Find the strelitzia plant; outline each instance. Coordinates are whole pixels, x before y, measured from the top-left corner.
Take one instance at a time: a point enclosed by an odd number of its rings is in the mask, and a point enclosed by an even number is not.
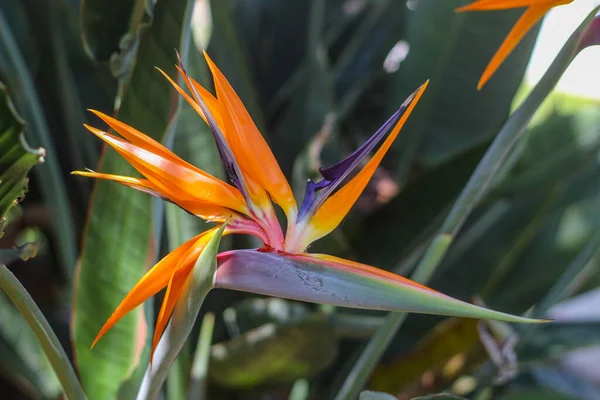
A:
[[[526,8],[524,12],[509,33],[493,57],[484,71],[478,83],[478,89],[481,89],[493,75],[526,34],[549,10],[557,6],[570,3],[574,0],[477,0],[472,3],[456,9],[457,12],[474,11],[486,11],[503,10],[517,8]]]
[[[309,245],[334,230],[350,211],[426,89],[427,82],[417,89],[368,141],[341,162],[319,171],[323,178],[317,182],[308,181],[304,198],[298,207],[290,186],[269,147],[229,82],[205,53],[207,62],[214,79],[216,97],[191,78],[181,66],[177,68],[190,95],[163,72],[159,70],[210,127],[231,184],[222,181],[184,161],[162,145],[133,128],[103,113],[92,111],[123,138],[86,125],[89,130],[117,151],[141,174],[143,178],[114,175],[90,171],[75,171],[77,175],[114,181],[173,203],[190,213],[217,226],[194,237],[166,256],[144,275],[126,296],[98,333],[92,347],[126,314],[165,287],[166,291],[156,323],[152,347],[154,351],[200,254],[216,232],[224,234],[251,234],[264,243],[260,249],[234,250],[218,254],[213,287],[245,291],[303,301],[366,309],[406,311],[518,322],[540,322],[534,320],[490,310],[455,299],[405,278],[370,266],[324,254],[307,253]],[[282,209],[288,223],[284,233],[275,211],[275,204]]]

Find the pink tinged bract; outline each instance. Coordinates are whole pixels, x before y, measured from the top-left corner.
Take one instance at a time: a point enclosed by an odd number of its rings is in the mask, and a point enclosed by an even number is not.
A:
[[[346,307],[380,310],[416,312],[420,313],[519,322],[537,323],[548,321],[531,319],[507,314],[479,307],[453,298],[397,275],[365,265],[327,255],[311,254],[303,254],[299,255],[276,252],[263,252],[255,250],[234,250],[217,255],[218,266],[215,278],[215,287],[250,292],[302,301]]]

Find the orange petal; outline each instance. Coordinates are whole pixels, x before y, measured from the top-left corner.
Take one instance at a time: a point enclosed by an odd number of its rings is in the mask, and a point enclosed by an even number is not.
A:
[[[361,194],[378,166],[396,138],[402,127],[416,105],[427,86],[429,81],[428,81],[420,87],[414,98],[392,131],[374,155],[365,166],[362,170],[340,189],[325,201],[310,220],[301,240],[301,247],[305,248],[314,241],[326,235],[336,228],[349,211]]]
[[[182,200],[198,200],[232,209],[244,214],[248,212],[243,198],[237,189],[198,169],[189,167],[183,164],[179,164],[104,132],[89,126],[85,125],[89,130],[112,147],[143,175],[151,181],[156,188],[168,198],[175,201]]]
[[[519,43],[528,31],[553,7],[569,3],[573,0],[480,0],[455,10],[458,12],[482,10],[498,10],[515,8],[528,7],[513,27],[488,65],[482,75],[478,83],[478,91],[482,88]]]
[[[107,180],[113,181],[160,198],[165,198],[149,180],[125,176],[109,174],[100,173],[92,171],[74,171],[70,173],[74,175],[98,179]]]
[[[99,111],[90,109],[89,111],[93,113],[105,122],[111,128],[128,141],[136,145],[171,161],[180,164],[184,164],[189,166],[195,168],[176,155],[164,146],[148,136],[128,125]]]
[[[187,276],[193,267],[201,252],[219,227],[215,227],[198,235],[186,242],[166,256],[160,261],[138,281],[134,287],[126,296],[103,326],[92,344],[92,348],[122,317],[167,286],[172,279],[174,287],[172,287],[168,298],[172,298],[175,303],[181,290],[176,291],[179,284],[180,274]],[[164,307],[167,321],[170,314],[169,307],[171,307],[169,302]],[[223,234],[224,236],[236,232],[226,228]]]
[[[473,11],[503,10],[509,9],[530,7],[531,6],[547,6],[549,8],[560,5],[567,4],[574,0],[479,0],[456,9],[456,12]]]
[[[496,53],[495,54],[483,73],[478,84],[478,89],[482,88],[496,71],[530,29],[534,26],[537,21],[541,19],[544,15],[551,7],[551,5],[541,5],[539,6],[532,6],[527,9],[519,19],[507,36]]]
[[[189,78],[197,92],[205,103],[220,129],[224,131],[223,121],[220,112],[220,108],[218,104],[217,99],[197,82],[190,77]],[[207,119],[198,103],[189,95],[161,69],[157,68],[162,75],[170,82],[177,91],[200,116],[208,123]],[[176,66],[180,74],[184,79],[189,90],[193,93],[192,89],[185,78],[186,76],[180,67]]]
[[[167,198],[167,194],[162,193],[151,181],[145,179],[116,175],[93,172],[94,171],[73,171],[73,175],[83,176],[93,178],[113,181],[135,189],[149,194],[167,201],[170,201],[192,214],[205,220],[209,221],[222,222],[233,215],[239,215],[234,211],[225,207],[196,200],[188,200]]]
[[[93,348],[100,338],[117,323],[120,319],[132,310],[165,287],[168,283],[174,269],[183,256],[184,257],[196,243],[208,235],[214,234],[218,228],[214,228],[196,236],[185,243],[163,258],[142,277],[125,297],[101,329],[94,341],[91,347]]]
[[[152,343],[151,352],[150,363],[152,363],[153,355],[175,306],[176,303],[179,298],[186,281],[191,271],[191,268],[178,268],[173,272],[169,281],[157,319]]]
[[[200,98],[205,104],[224,137],[226,132],[234,129],[232,125],[231,120],[228,115],[224,118],[222,112],[222,108],[215,97],[198,83],[190,77],[178,66],[177,68],[186,83],[189,90]],[[240,171],[243,175],[243,182],[252,199],[263,208],[269,209],[268,199],[265,191],[244,171]],[[163,72],[159,70],[194,109],[207,123],[209,123],[201,107],[197,101],[182,90],[180,86],[178,85]],[[232,147],[228,142],[230,149]]]
[[[225,77],[205,52],[205,57],[213,76],[218,101],[221,106],[221,113],[226,127],[223,133],[242,169],[256,182],[269,193],[274,202],[278,204],[284,211],[289,220],[295,221],[295,216],[297,208],[290,186],[282,172],[272,152],[239,98]],[[227,118],[232,126],[227,127]]]

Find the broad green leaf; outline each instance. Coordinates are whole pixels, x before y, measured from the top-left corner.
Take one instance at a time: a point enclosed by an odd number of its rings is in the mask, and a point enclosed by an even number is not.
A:
[[[364,219],[361,223],[348,229],[352,245],[362,262],[389,270],[394,268],[401,263],[405,256],[425,238],[433,233],[451,204],[467,181],[470,174],[481,158],[489,144],[489,140],[477,146],[436,168],[430,170],[429,173],[417,179],[405,188],[399,195]],[[378,251],[371,251],[374,247]]]
[[[294,382],[291,390],[289,395],[288,400],[308,400],[310,395],[310,385],[307,379],[299,379]]]
[[[441,3],[436,0],[419,1],[415,10],[409,13],[408,22],[407,42],[410,47],[408,55],[390,81],[388,108],[387,114],[391,114],[407,95],[427,79],[431,80],[429,88],[421,103],[409,120],[397,142],[395,159],[400,158],[397,174],[402,179],[406,179],[410,167],[415,163],[425,167],[432,167],[496,134],[509,113],[512,100],[522,80],[539,28],[534,28],[514,51],[497,73],[481,91],[477,91],[477,81],[491,57],[516,21],[521,11],[515,10],[481,13],[455,13],[454,9],[465,4],[464,0],[449,0]],[[436,55],[433,62],[432,54]]]
[[[291,383],[300,378],[305,378],[316,374],[331,363],[336,355],[337,347],[336,331],[327,316],[320,312],[312,313],[304,304],[276,298],[257,299],[251,298],[239,303],[224,311],[224,318],[232,339],[212,346],[209,373],[210,378],[222,386],[234,389],[247,389],[255,387]]]
[[[466,398],[450,394],[442,393],[440,394],[436,394],[423,396],[415,397],[411,400],[467,400]]]
[[[193,328],[201,307],[207,294],[214,286],[214,277],[217,266],[217,255],[222,235],[228,220],[214,234],[206,246],[202,251],[185,283],[175,307],[170,321],[155,351],[153,364],[148,366],[137,397],[138,400],[152,400],[156,398],[164,382],[173,363],[191,334]]]
[[[265,137],[265,122],[259,102],[259,96],[252,75],[252,71],[240,39],[241,34],[238,30],[234,19],[230,1],[212,0],[210,6],[212,21],[212,32],[208,46],[207,51],[239,96],[258,128]],[[260,241],[251,236],[233,238],[233,243],[242,247],[261,247]]]
[[[57,376],[68,397],[74,399],[85,399],[84,395],[71,364],[49,324],[29,294],[4,264],[0,264],[0,320],[12,322],[0,324],[0,339],[3,356],[0,363],[0,369],[4,370],[20,379],[24,379],[38,391],[38,395],[48,397],[55,396],[59,390]],[[27,174],[34,165],[44,161],[45,149],[32,149],[26,143],[23,134],[25,123],[17,114],[3,84],[0,83],[0,155],[0,182],[2,182],[0,193],[0,236],[7,212],[24,196],[27,184]],[[28,250],[26,246],[16,250],[15,255],[23,256],[22,252]],[[54,368],[56,375],[50,369],[50,365]],[[3,253],[3,258],[9,257]]]
[[[0,263],[7,265],[14,261],[18,259],[26,260],[36,255],[38,251],[38,243],[27,242],[22,245],[18,245],[13,247],[9,249],[0,249]]]
[[[12,302],[38,340],[54,371],[63,388],[64,393],[68,399],[81,400],[85,400],[86,398],[77,376],[70,361],[56,335],[48,322],[28,292],[4,264],[0,264],[0,288]],[[24,354],[19,354],[22,356],[27,356]],[[3,331],[6,333],[10,331]]]
[[[151,246],[152,236],[151,206],[150,196],[111,182],[99,181],[96,185],[90,210],[74,296],[73,337],[76,358],[83,384],[91,399],[114,399],[120,384],[129,378],[136,369],[146,342],[146,324],[141,308],[125,317],[90,351],[90,345],[105,321],[154,260],[156,250]],[[178,101],[176,92],[154,67],[158,66],[171,76],[177,76],[175,49],[186,50],[189,37],[189,23],[193,0],[159,0],[155,6],[152,24],[141,39],[136,63],[122,98],[117,118],[159,141],[164,138],[175,115],[174,105]],[[117,153],[110,150],[104,155],[100,169],[106,172],[137,176],[133,169]]]
[[[534,128],[523,152],[523,161],[516,166],[507,183],[529,179],[533,188],[517,192],[510,191],[510,197],[504,197],[503,192],[490,194],[495,200],[488,199],[482,210],[476,211],[471,222],[466,225],[439,268],[439,274],[431,283],[434,288],[466,299],[480,292],[498,268],[502,266],[504,279],[494,278],[498,283],[488,287],[485,299],[489,306],[516,312],[524,311],[540,300],[553,285],[569,265],[576,262],[575,256],[587,246],[594,246],[591,236],[596,229],[598,193],[597,178],[598,170],[595,159],[587,156],[593,153],[594,141],[580,139],[579,133],[592,134],[593,130],[577,128],[573,125],[565,125],[551,117],[546,130],[544,123]],[[406,327],[399,335],[391,353],[404,353],[431,328],[435,321],[416,315],[410,317]],[[547,177],[537,186],[533,177],[542,162],[545,168],[556,171],[552,177]],[[592,271],[588,267],[574,283],[583,283]],[[572,274],[584,267],[585,261],[574,264]],[[565,168],[573,173],[567,175]],[[562,157],[565,152],[570,157]]]
[[[302,148],[314,137],[325,129],[335,132],[335,125],[336,121],[334,112],[335,94],[328,60],[324,53],[325,49],[322,36],[325,7],[325,2],[321,0],[314,0],[310,2],[308,29],[308,37],[305,54],[309,79],[297,88],[283,111],[281,117],[274,128],[272,138],[273,146],[277,151],[278,159],[284,173],[291,174],[293,163]],[[324,157],[329,158],[327,154],[328,146],[326,146]],[[325,145],[333,139],[330,134]],[[303,177],[305,182],[307,177]]]
[[[310,310],[305,304],[297,302],[289,301],[278,298],[250,298],[238,303],[224,310],[223,317],[226,322],[230,336],[236,336],[266,324],[273,323],[280,325],[296,323],[304,319],[310,314]]]
[[[87,122],[84,112],[85,108],[81,102],[77,88],[77,81],[70,62],[69,51],[73,51],[68,46],[67,35],[71,33],[68,25],[62,29],[49,29],[49,35],[51,39],[53,58],[55,65],[55,78],[57,94],[61,104],[60,109],[65,125],[65,129],[70,152],[72,155],[74,167],[78,169],[97,165],[99,157],[99,148],[82,124]],[[54,4],[50,7],[50,27],[58,27],[71,17],[71,11],[65,0],[61,0],[58,4]],[[97,77],[91,74],[91,68],[85,68],[93,77]]]
[[[22,54],[1,10],[0,11],[0,75],[11,93],[14,105],[28,125],[26,136],[33,145],[40,145],[46,150],[45,161],[45,167],[35,170],[37,182],[42,191],[45,200],[56,222],[53,227],[56,238],[60,238],[57,242],[57,253],[66,274],[70,276],[76,261],[76,241],[74,236],[71,206],[58,158],[58,154],[47,124],[34,83]]]
[[[146,13],[150,14],[152,10],[149,5],[153,4],[147,0],[111,0],[107,1],[97,0],[81,0],[81,27],[84,46],[89,56],[98,62],[108,62],[115,53],[131,51],[136,46],[135,42],[140,39],[136,37],[139,25],[145,17]]]
[[[400,392],[407,387],[415,388],[420,386],[421,378],[425,373],[434,374],[444,383],[455,378],[474,362],[483,361],[486,356],[480,344],[476,326],[478,321],[470,319],[463,319],[453,318],[444,321],[439,324],[416,344],[412,348],[411,352],[399,358],[383,363],[376,368],[371,378],[369,387],[375,390],[396,393]],[[454,358],[456,367],[452,367],[450,360]]]
[[[547,400],[573,400],[573,397],[567,395],[550,389],[544,388],[532,388],[528,389],[524,389],[511,391],[507,394],[499,396],[497,400],[538,400],[542,399]]]
[[[568,396],[575,399],[593,399],[600,398],[600,390],[596,383],[576,374],[572,371],[568,371],[558,366],[548,365],[540,365],[531,368],[529,372],[538,384],[551,390]]]
[[[33,33],[34,25],[28,16],[27,7],[23,2],[4,1],[0,3],[0,9],[4,16],[8,25],[8,29],[12,32],[18,48],[20,49],[30,74],[33,76],[39,71],[41,55],[40,54],[38,39]]]

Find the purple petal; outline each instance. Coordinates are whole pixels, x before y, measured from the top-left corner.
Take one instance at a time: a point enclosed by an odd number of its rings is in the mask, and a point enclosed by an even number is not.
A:
[[[302,301],[346,307],[381,310],[403,311],[487,319],[494,319],[512,322],[543,322],[493,311],[458,300],[398,276],[368,266],[330,257],[326,260],[315,258],[310,255],[296,255],[272,252],[262,252],[255,250],[237,250],[219,254],[217,258],[218,267],[215,277],[215,287],[250,292]]]
[[[320,172],[324,179],[314,184],[314,188],[307,184],[307,193],[300,209],[298,219],[305,217],[310,218],[314,213],[335,190],[359,165],[362,160],[369,155],[384,138],[412,102],[418,90],[409,96],[396,112],[361,146],[345,159],[332,166],[325,168],[321,168]],[[322,189],[325,189],[317,196],[313,193]],[[308,195],[310,190],[314,190],[312,194]],[[309,204],[307,199],[311,199]]]

